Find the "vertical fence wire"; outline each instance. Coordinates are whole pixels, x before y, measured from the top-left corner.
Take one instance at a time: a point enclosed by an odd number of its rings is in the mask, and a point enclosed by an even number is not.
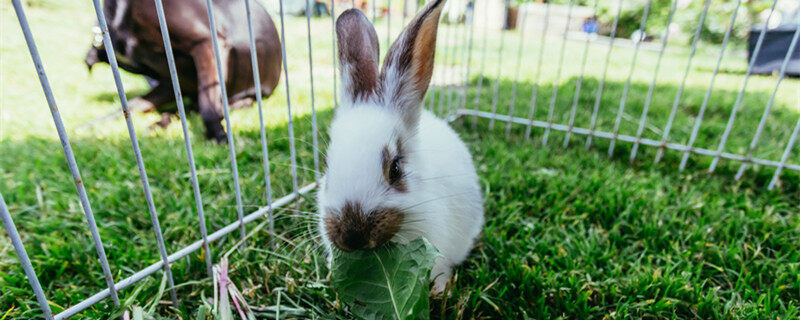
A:
[[[436,88],[435,86],[431,88],[430,87],[428,96],[429,100],[428,101],[428,108],[432,114],[437,114],[435,108],[436,92]],[[435,85],[434,84],[434,80],[438,77],[437,74],[441,76],[442,70],[439,68],[434,68],[431,82],[431,86]],[[434,54],[434,66],[437,65],[436,62],[437,56],[438,55]],[[446,34],[442,37],[442,38],[446,38]],[[435,46],[440,42],[438,41],[436,42]],[[438,26],[441,27],[441,24]],[[426,1],[426,3],[430,1]],[[446,28],[444,31],[446,32]],[[441,116],[441,114],[438,115]]]
[[[94,7],[99,26],[101,30],[103,41],[109,64],[111,68],[120,103],[126,123],[131,144],[136,161],[152,225],[154,229],[155,236],[159,253],[164,264],[164,270],[168,283],[168,288],[173,307],[177,308],[179,307],[170,265],[168,259],[168,253],[165,246],[163,236],[151,191],[149,181],[141,152],[140,147],[128,105],[127,97],[123,86],[115,53],[111,40],[106,20],[100,0],[93,0]]]
[[[563,143],[563,147],[566,148],[569,144],[574,125],[580,94],[584,77],[590,43],[592,38],[587,33],[581,63],[581,67],[574,94],[568,124],[569,127]],[[595,0],[592,11],[594,16],[596,14],[599,0]]]
[[[402,0],[402,9],[401,28],[405,25],[408,13],[407,10],[408,9],[407,6],[408,0]]]
[[[386,23],[386,49],[388,53],[388,51],[390,47],[392,42],[391,35],[391,0],[387,0],[387,4]]]
[[[237,214],[240,225],[240,237],[242,242],[241,247],[246,246],[246,232],[243,217],[244,219],[239,179],[238,168],[235,149],[233,129],[231,123],[229,109],[228,98],[225,81],[226,78],[223,70],[222,59],[219,49],[217,33],[215,23],[214,10],[213,5],[211,0],[206,0],[206,5],[214,55],[215,57],[218,79],[226,125],[228,147],[230,156],[231,167],[233,178],[235,195],[237,207]]]
[[[203,242],[203,247],[208,278],[213,276],[212,270],[211,253],[208,243],[208,238],[201,192],[200,192],[193,151],[190,138],[183,99],[178,79],[174,56],[161,0],[154,0],[161,33],[165,48],[165,52],[178,111],[183,131],[184,141],[190,173],[196,207],[198,215],[200,229]]]
[[[776,7],[778,0],[774,0],[768,15],[762,27],[746,71],[745,77],[735,102],[716,152],[708,169],[709,172],[713,172],[715,169],[719,160],[731,131],[739,108],[746,90],[749,78],[752,73],[752,68],[761,50],[768,26]],[[685,152],[681,161],[680,169],[684,168],[688,159],[689,153]],[[688,146],[688,151],[690,151],[693,146],[693,141],[691,141]],[[702,118],[698,117],[696,121],[701,122]],[[693,130],[693,136],[696,136],[696,132]],[[695,124],[699,128],[700,122]]]
[[[456,30],[454,31],[453,42],[453,46],[450,65],[453,70],[448,75],[447,98],[446,97],[447,113],[448,117],[456,114],[453,104],[453,92],[458,83],[460,83],[458,76],[458,69],[457,65],[461,63],[458,61],[462,56],[464,31],[459,25],[460,23],[460,19],[456,19],[455,26]]]
[[[677,92],[671,108],[667,123],[662,135],[661,144],[658,149],[654,162],[658,163],[665,152],[665,148],[677,111],[686,83],[689,74],[691,69],[693,58],[696,52],[698,41],[699,43],[700,38],[711,0],[706,0],[702,14],[692,42],[691,48],[687,62],[679,88]],[[733,14],[735,17],[742,0],[738,0]]]
[[[538,55],[538,59],[535,76],[528,116],[528,122],[526,126],[525,135],[526,140],[530,138],[537,100],[540,81],[541,68],[543,63],[545,44],[548,30],[550,13],[550,2],[547,2],[545,9],[545,16],[543,20],[543,26],[540,41],[540,47]]]
[[[450,49],[450,41],[453,36],[452,33],[455,31],[445,23],[439,25],[444,29],[443,48],[440,61],[442,62],[437,69],[439,69],[439,79],[438,91],[439,95],[438,106],[438,117],[445,117],[444,108],[444,102],[445,98],[444,96],[447,84],[447,78],[448,70],[444,70],[448,65],[448,56]],[[442,18],[442,22],[446,22],[448,18]]]
[[[499,88],[500,80],[502,72],[502,58],[499,58],[497,62],[496,74],[494,75],[496,76],[493,88],[493,92],[491,109],[492,117],[489,124],[489,130],[493,130],[495,121],[496,120],[498,99],[499,99]],[[508,9],[510,4],[510,0],[505,0],[504,3],[503,17],[501,21],[502,25],[500,31],[500,41],[498,51],[498,57],[502,57],[502,55],[504,48],[504,43],[506,31],[508,14]]]
[[[27,277],[39,305],[42,310],[45,319],[52,320],[53,318],[51,310],[35,271],[25,249],[20,236],[13,221],[2,194],[0,194],[0,218],[2,218],[4,227],[9,237],[16,252],[21,265]]]
[[[488,30],[487,26],[489,21],[488,13],[484,13],[483,37],[482,42],[481,50],[482,52],[481,57],[481,61],[479,66],[478,81],[475,95],[473,103],[474,110],[478,113],[480,103],[483,84],[485,67],[487,50],[487,46]],[[473,121],[472,128],[473,126],[473,130],[477,129],[477,121]],[[473,20],[475,19],[475,15],[473,13]]]
[[[330,0],[330,4],[331,28],[332,56],[333,84],[334,108],[337,108],[339,104],[338,100],[337,77],[336,67],[337,63],[336,45],[335,22],[336,18],[335,9],[335,0]]]
[[[516,101],[519,82],[522,66],[522,59],[525,46],[525,23],[527,19],[523,18],[521,22],[519,18],[523,10],[520,8],[517,15],[517,21],[520,25],[519,30],[519,41],[517,53],[517,57],[515,74],[514,81],[512,85],[512,91],[508,114],[509,117],[513,117],[514,115]],[[512,122],[508,121],[506,127],[505,134],[506,138],[509,138],[511,130]]]
[[[585,149],[589,149],[594,135],[598,115],[604,89],[613,49],[616,38],[617,27],[622,13],[623,0],[619,0],[617,7],[617,12],[613,21],[611,31],[609,37],[608,51],[607,52],[600,82],[597,90],[589,127],[589,131],[585,145]]]
[[[618,134],[628,95],[632,78],[634,73],[637,59],[641,44],[645,40],[642,38],[636,40],[633,57],[631,62],[627,79],[620,101],[619,107],[615,121],[613,132],[613,136],[608,151],[608,157],[612,157],[616,141],[618,138]],[[643,37],[649,12],[653,0],[648,0],[643,13],[639,29]]]
[[[459,20],[457,17],[455,23],[451,22],[451,39],[450,44],[449,57],[446,61],[446,64],[451,68],[445,75],[444,79],[446,86],[447,95],[444,99],[446,106],[445,118],[453,116],[452,99],[452,94],[454,85],[457,81],[455,77],[457,76],[456,71],[457,70],[456,65],[460,49],[459,40],[464,32],[459,32],[463,29],[459,27]],[[448,14],[448,20],[450,20],[449,13]]]
[[[758,126],[750,144],[744,160],[740,166],[735,177],[736,180],[740,180],[752,158],[753,153],[757,147],[759,141],[776,96],[779,88],[785,76],[787,67],[791,59],[800,37],[800,24],[798,24],[795,31],[787,52],[780,68],[778,80],[777,80],[772,93],[760,119]]]
[[[455,22],[457,37],[454,36],[454,51],[451,64],[454,69],[451,75],[451,79],[448,89],[447,105],[448,107],[449,116],[456,116],[458,111],[458,103],[459,97],[457,94],[455,103],[453,100],[454,91],[457,90],[460,83],[458,68],[455,66],[463,64],[465,47],[464,49],[464,42],[466,42],[466,34],[467,28],[461,27],[461,16],[458,16]],[[465,18],[466,11],[465,10],[464,16]]]
[[[320,177],[318,142],[318,134],[317,117],[315,105],[314,77],[312,45],[311,20],[310,15],[310,6],[313,0],[307,0],[306,18],[307,26],[308,51],[309,57],[308,61],[309,67],[311,104],[312,128],[312,140],[314,172],[315,181],[319,181]]]
[[[797,141],[798,137],[800,133],[800,118],[799,116],[797,122],[790,137],[789,141],[783,153],[780,161],[768,186],[768,190],[772,190],[776,185],[784,168],[793,149]],[[798,102],[798,106],[800,106],[800,95],[798,95]]]
[[[63,123],[48,79],[31,31],[20,0],[11,0],[25,39],[47,102],[72,176],[87,222],[102,269],[112,300],[115,306],[119,306],[119,301],[114,282],[106,255],[89,200]]]
[[[284,0],[279,0],[280,21],[281,27],[281,46],[284,75],[284,79],[287,107],[287,126],[289,137],[290,156],[293,193],[294,196],[299,198],[299,193],[297,173],[297,165],[292,111],[289,81],[289,76],[286,49],[285,23]],[[299,210],[299,201],[294,201],[295,210]]]
[[[632,163],[637,155],[649,110],[659,73],[664,53],[666,50],[670,33],[669,28],[672,22],[677,6],[678,0],[674,0],[672,3],[666,24],[664,33],[661,44],[661,48],[659,52],[655,67],[653,74],[653,77],[649,86],[642,112],[635,137],[636,139],[633,144],[629,160]]]
[[[475,20],[476,22],[475,13],[475,2],[472,0],[470,0],[468,5],[471,4],[472,11],[470,19],[470,23],[467,50],[467,59],[464,79],[463,86],[461,94],[461,101],[459,105],[459,109],[463,109],[466,108],[468,88],[469,86],[470,76],[472,60]],[[477,116],[473,114],[472,121],[473,129],[477,123]]]
[[[372,2],[371,0],[372,6],[372,21],[373,26],[375,25],[377,14],[377,0],[373,0]]]
[[[548,140],[549,133],[553,122],[554,111],[559,89],[562,74],[567,40],[572,12],[575,0],[570,0],[565,29],[562,41],[559,60],[556,74],[556,78],[553,84],[553,89],[547,119],[548,126],[545,129],[542,140],[542,145],[546,145]]]
[[[255,44],[254,28],[252,22],[252,13],[250,4],[250,0],[245,0],[246,11],[248,26],[251,63],[253,74],[254,85],[259,116],[260,137],[262,156],[262,164],[264,172],[265,185],[265,189],[268,211],[268,226],[270,234],[274,234],[274,214],[272,208],[272,192],[270,168],[268,144],[267,143],[266,130],[263,116],[262,97],[260,75],[258,63],[258,56]]]

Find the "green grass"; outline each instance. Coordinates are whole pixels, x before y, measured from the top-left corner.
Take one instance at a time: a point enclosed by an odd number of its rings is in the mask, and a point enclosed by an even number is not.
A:
[[[552,131],[548,145],[541,145],[542,129],[533,129],[533,140],[526,141],[523,126],[514,126],[510,138],[503,138],[504,122],[490,132],[484,119],[474,131],[468,118],[453,124],[472,150],[485,194],[487,221],[482,237],[469,259],[456,270],[457,280],[449,296],[431,302],[435,318],[692,318],[791,319],[800,316],[800,178],[796,172],[784,172],[781,185],[772,192],[765,188],[775,169],[755,166],[739,182],[732,179],[739,163],[724,161],[714,174],[705,173],[711,158],[693,155],[686,171],[679,172],[680,152],[670,151],[660,165],[651,163],[656,150],[644,146],[633,164],[627,162],[631,146],[620,142],[612,159],[605,157],[609,142],[597,138],[590,151],[583,150],[584,136],[573,135],[570,148],[560,147],[565,134]],[[105,288],[103,276],[41,91],[10,4],[0,4],[0,83],[0,189],[10,209],[55,313]],[[109,68],[102,65],[89,75],[81,61],[91,38],[92,12],[89,2],[69,3],[43,2],[27,11],[92,203],[116,281],[160,259],[123,120],[111,120],[91,129],[78,126],[119,108]],[[276,213],[276,237],[251,224],[247,249],[231,253],[232,277],[253,306],[274,307],[262,315],[274,317],[274,308],[283,308],[282,314],[301,311],[296,317],[348,318],[330,285],[327,266],[313,235],[314,194],[302,198],[300,211],[285,209]],[[182,137],[177,121],[167,130],[146,129],[158,116],[135,114],[135,121],[168,251],[173,252],[200,238]],[[535,77],[539,38],[528,38],[522,68],[516,66],[517,33],[507,33],[503,59],[497,52],[500,36],[490,33],[480,110],[490,111],[491,91],[500,69],[498,112],[507,113],[515,71],[521,71],[515,116],[526,117]],[[235,220],[236,212],[227,148],[203,140],[202,121],[192,114],[190,127],[209,230],[216,230]],[[119,297],[129,305],[157,305],[158,318],[193,318],[203,298],[212,295],[201,252],[195,252],[172,266],[182,307],[177,312],[158,302],[169,297],[159,294],[160,272],[121,292]],[[289,68],[301,185],[313,181],[308,71],[304,19],[289,18]],[[245,212],[251,212],[266,202],[256,108],[232,112]],[[567,123],[584,44],[569,41],[563,74],[556,83],[560,38],[548,39],[535,117],[546,120],[553,84],[560,84],[553,121]],[[743,54],[737,51],[725,58],[696,146],[715,150],[746,68]],[[40,312],[8,239],[0,235],[0,313],[19,319],[37,318]],[[275,196],[291,193],[284,84],[264,103]],[[702,46],[695,59],[669,141],[686,143],[711,76],[719,48]],[[755,156],[778,160],[800,112],[797,105],[800,80],[788,79],[782,85]],[[671,45],[660,69],[644,137],[659,139],[685,66],[688,49]],[[315,85],[324,146],[333,103],[330,19],[313,20]],[[744,154],[777,78],[757,76],[752,77],[726,151]],[[633,51],[616,47],[601,105],[598,130],[612,130]],[[634,135],[658,53],[641,51],[619,133]],[[607,48],[592,44],[575,124],[587,127]],[[119,310],[105,300],[78,315],[82,318],[102,318]],[[473,53],[468,107],[472,107],[482,51],[477,44]],[[122,75],[130,98],[147,92],[142,78],[126,73]],[[212,245],[214,262],[231,248],[237,237],[232,235]],[[795,147],[789,162],[798,163],[799,146]],[[385,23],[378,27],[379,39],[385,39]],[[466,56],[454,60],[463,68]]]

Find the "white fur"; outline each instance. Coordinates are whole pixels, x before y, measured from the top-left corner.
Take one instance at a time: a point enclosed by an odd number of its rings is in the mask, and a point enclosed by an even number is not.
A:
[[[376,46],[375,31],[361,11],[349,10],[341,15],[337,23],[342,81],[341,105],[337,110],[329,131],[330,143],[327,152],[327,173],[321,182],[318,194],[319,226],[322,241],[329,252],[332,245],[324,226],[326,214],[339,211],[347,202],[359,203],[362,214],[368,214],[380,208],[395,208],[403,213],[403,225],[390,241],[403,243],[423,236],[443,254],[436,261],[430,277],[434,282],[434,293],[441,293],[451,276],[451,268],[465,259],[483,225],[483,200],[477,176],[467,147],[447,124],[422,108],[421,104],[432,73],[431,66],[434,57],[435,37],[417,38],[416,30],[429,30],[437,25],[442,1],[431,1],[411,23],[428,27],[405,29],[387,56],[392,58],[385,60],[407,65],[385,64],[378,81],[377,69],[363,63],[374,58],[371,54]],[[402,153],[403,191],[391,186],[384,176],[382,158],[386,148],[393,158],[398,152],[398,140]],[[431,49],[415,51],[412,61],[400,59],[402,52],[426,47]],[[372,78],[381,83],[364,83]],[[357,65],[370,70],[355,70]],[[428,42],[413,42],[421,38]]]
[[[405,209],[405,222],[392,241],[409,241],[423,236],[443,254],[436,262],[430,278],[435,281],[434,292],[441,292],[451,276],[451,267],[462,262],[470,251],[483,223],[483,199],[471,157],[465,145],[448,125],[428,111],[423,110],[416,130],[407,130],[397,112],[389,108],[372,105],[339,108],[330,129],[330,143],[327,154],[328,171],[320,187],[318,195],[320,230],[324,244],[329,250],[332,244],[326,236],[322,221],[325,215],[325,208],[339,208],[347,201],[360,201],[365,213],[379,206]],[[381,166],[381,151],[384,146],[394,146],[397,138],[403,139],[406,164],[403,168],[406,174],[407,193],[399,192],[390,187],[383,177]]]

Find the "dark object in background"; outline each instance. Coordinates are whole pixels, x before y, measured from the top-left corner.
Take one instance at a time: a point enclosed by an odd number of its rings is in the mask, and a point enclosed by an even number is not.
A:
[[[752,72],[756,74],[770,74],[780,71],[781,65],[786,56],[796,29],[796,25],[784,25],[777,28],[766,31],[761,50],[756,58],[752,67]],[[786,74],[790,76],[800,76],[800,45],[796,45],[786,69]],[[748,61],[751,60],[761,30],[756,28],[750,29],[748,40]]]
[[[328,8],[326,3],[319,1],[313,1],[312,14],[316,17],[326,16],[330,16],[330,12]]]
[[[226,134],[221,122],[223,115],[222,103],[205,2],[201,0],[185,0],[181,1],[164,1],[164,10],[182,93],[190,102],[187,106],[200,112],[206,128],[206,136],[219,142],[226,142]],[[173,90],[154,1],[122,0],[104,0],[104,9],[112,41],[120,68],[130,72],[146,76],[153,87],[150,92],[141,97],[131,100],[131,107],[146,112],[158,110],[166,115],[158,124],[165,127],[169,122],[169,114],[175,111]],[[249,35],[244,2],[240,0],[213,0],[214,5],[220,51],[229,103],[232,109],[251,105],[256,100],[249,46]],[[264,98],[269,97],[278,83],[281,69],[281,45],[275,26],[265,8],[257,1],[251,1],[252,17],[261,84],[259,88]],[[101,39],[96,36],[93,46],[87,54],[85,61],[90,69],[97,62],[109,62]]]

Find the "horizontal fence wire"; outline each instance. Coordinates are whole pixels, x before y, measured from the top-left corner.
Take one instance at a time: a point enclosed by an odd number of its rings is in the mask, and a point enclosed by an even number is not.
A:
[[[693,148],[689,146],[677,143],[668,143],[664,144],[657,140],[641,138],[639,142],[640,144],[657,147],[662,146],[668,149],[680,151],[685,151],[689,150],[693,153],[706,156],[716,156],[718,152],[707,149],[699,148]],[[506,115],[497,115],[496,120],[501,121],[512,122],[516,124],[529,125],[540,128],[550,128],[559,131],[567,132],[570,127],[563,124],[549,123],[545,121],[536,120],[530,121],[526,119],[517,117],[510,117]],[[583,135],[587,135],[591,134],[596,137],[633,143],[637,141],[636,137],[622,134],[617,134],[601,131],[592,131],[586,128],[574,127],[571,132]],[[781,166],[780,162],[758,158],[752,158],[748,160],[745,156],[724,152],[718,154],[725,159],[768,166],[777,167]],[[459,110],[459,116],[476,116],[480,118],[492,119],[495,115],[489,112],[467,109]],[[800,171],[800,165],[796,164],[785,164],[783,168],[796,171]]]
[[[261,208],[245,216],[242,221],[246,224],[253,222],[271,212],[286,205],[297,201],[299,195],[304,195],[311,191],[317,187],[317,183],[312,183],[299,189],[297,193],[293,193],[276,200],[269,206]],[[68,308],[55,316],[54,319],[59,320],[66,319],[90,307],[96,303],[108,297],[111,293],[110,289],[105,289],[92,296]],[[158,261],[118,282],[115,285],[115,290],[113,294],[116,295],[116,291],[122,290],[130,286],[163,268],[163,261]],[[169,255],[168,259],[169,263],[173,263],[200,249],[204,245],[204,240],[199,240]],[[219,240],[240,228],[240,221],[231,223],[208,236],[208,241],[211,242]]]

